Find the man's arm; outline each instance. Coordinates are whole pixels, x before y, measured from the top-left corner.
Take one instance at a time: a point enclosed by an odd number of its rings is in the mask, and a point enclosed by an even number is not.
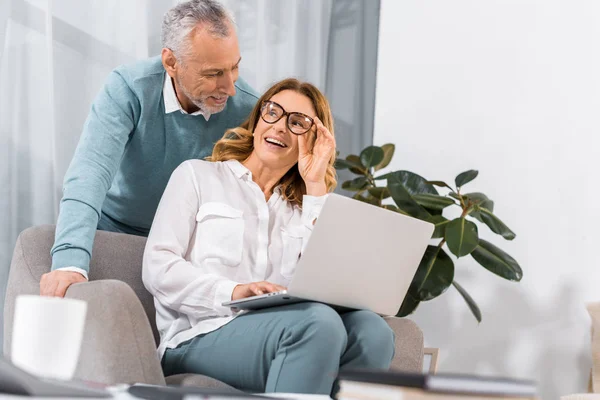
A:
[[[77,269],[88,272],[96,229],[104,200],[119,166],[125,146],[139,118],[140,108],[138,99],[119,72],[113,71],[107,79],[103,88],[95,100],[85,124],[81,138],[72,161],[65,176],[54,245],[51,251],[52,257],[52,272],[44,275],[40,284],[40,291],[42,295],[64,296],[69,284],[87,280]]]

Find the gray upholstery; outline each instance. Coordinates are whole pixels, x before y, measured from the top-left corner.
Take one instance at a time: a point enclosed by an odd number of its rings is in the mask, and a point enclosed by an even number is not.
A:
[[[424,346],[423,333],[414,321],[405,318],[387,317],[385,319],[395,333],[395,356],[391,364],[391,369],[407,372],[421,372],[423,368]]]
[[[103,382],[112,383],[122,382],[127,383],[139,382],[165,385],[165,380],[158,359],[150,324],[138,298],[131,288],[126,283],[116,280],[98,280],[71,286],[67,297],[84,300],[88,303],[88,307],[84,339],[82,345],[82,350],[77,369],[77,378],[97,381],[100,375]]]
[[[155,310],[152,296],[144,288],[141,278],[142,256],[146,238],[129,235],[98,231],[95,240],[89,275],[90,282],[73,285],[68,289],[67,296],[88,301],[88,311],[84,341],[76,374],[76,378],[110,384],[138,382],[152,384],[164,384],[165,380],[155,351],[158,338],[155,323]],[[50,270],[51,259],[49,252],[54,240],[54,225],[45,225],[27,229],[21,233],[15,246],[6,293],[4,316],[4,354],[9,357],[15,297],[20,294],[39,294],[39,282],[42,275]],[[419,372],[422,368],[423,358],[423,334],[412,320],[390,317],[385,319],[396,334],[396,355],[392,363],[392,368],[405,371]],[[210,378],[198,375],[186,374],[167,378],[167,383],[208,387],[230,388],[229,386]]]

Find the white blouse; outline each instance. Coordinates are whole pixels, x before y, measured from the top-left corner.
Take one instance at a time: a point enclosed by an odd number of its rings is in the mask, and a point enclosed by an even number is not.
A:
[[[148,238],[144,254],[142,278],[145,286],[154,297],[157,327],[160,334],[159,357],[162,357],[166,348],[172,348],[198,335],[216,330],[241,314],[221,305],[224,301],[230,301],[235,285],[259,281],[267,281],[285,286],[289,284],[299,257],[311,234],[314,219],[318,217],[327,196],[304,196],[302,209],[283,200],[277,187],[268,202],[258,185],[252,179],[251,172],[238,161],[210,162],[199,160],[189,160],[180,165],[173,173],[159,204]]]

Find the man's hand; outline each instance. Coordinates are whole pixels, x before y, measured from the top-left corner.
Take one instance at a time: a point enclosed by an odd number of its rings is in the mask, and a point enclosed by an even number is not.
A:
[[[238,300],[244,298],[262,294],[281,291],[287,289],[284,287],[279,285],[264,281],[242,284],[236,286],[233,291],[232,296],[232,300]]]
[[[86,282],[86,278],[78,272],[55,270],[42,275],[40,283],[40,295],[47,296],[64,297],[65,294],[69,286],[75,283]]]

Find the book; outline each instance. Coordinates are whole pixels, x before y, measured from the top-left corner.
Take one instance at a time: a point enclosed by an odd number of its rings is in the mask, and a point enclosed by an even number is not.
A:
[[[428,375],[387,371],[361,370],[348,370],[339,373],[338,380],[340,389],[336,395],[336,399],[353,400],[388,399],[392,400],[425,399],[446,399],[450,400],[462,398],[471,400],[480,399],[497,399],[501,398],[518,399],[532,399],[536,397],[537,391],[536,383],[532,381],[461,374],[446,374]]]

